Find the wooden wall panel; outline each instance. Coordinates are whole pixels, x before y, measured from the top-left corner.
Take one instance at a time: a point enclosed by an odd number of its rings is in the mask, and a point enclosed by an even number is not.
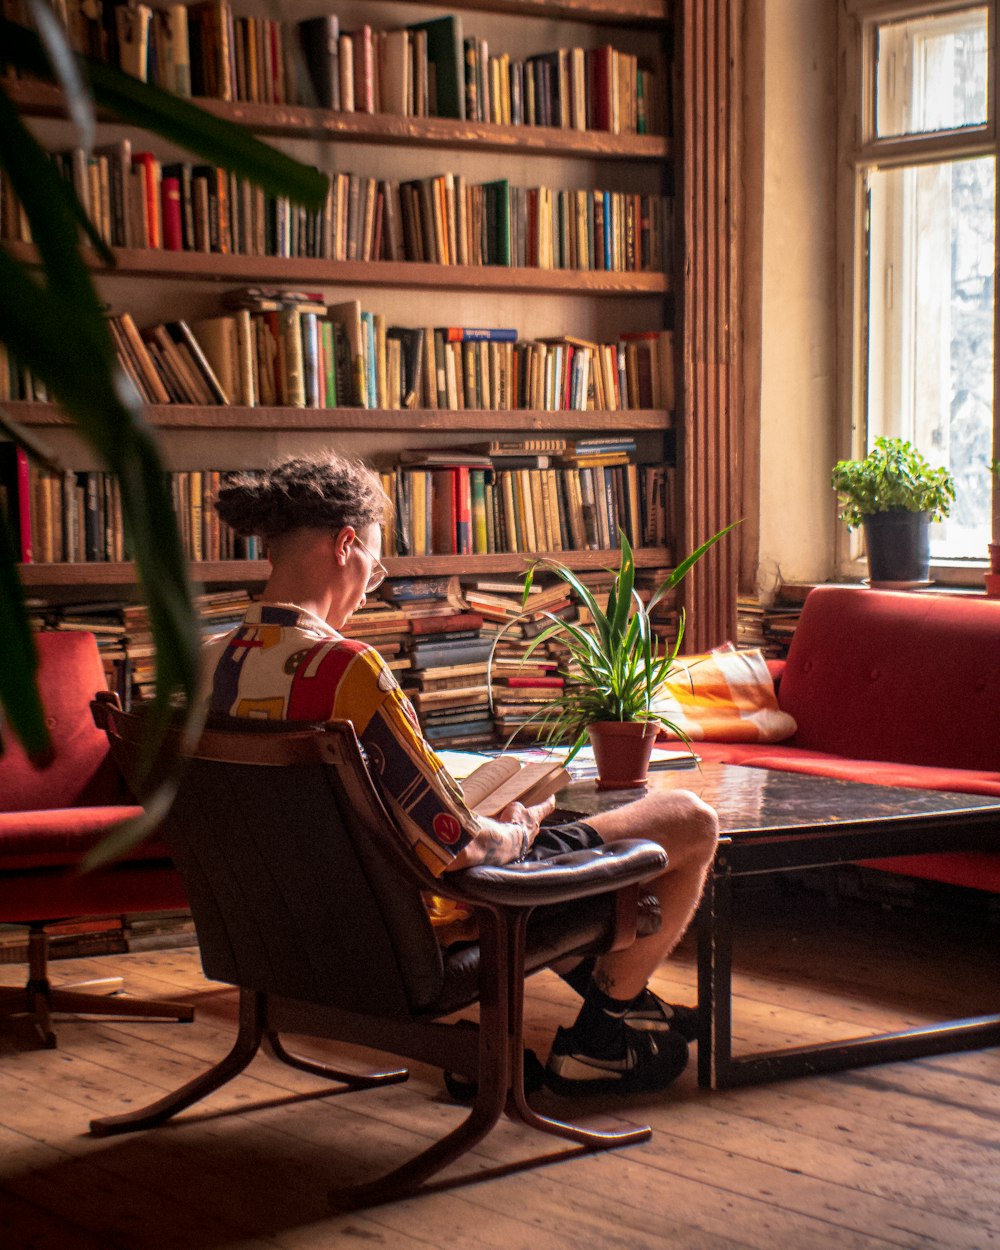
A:
[[[681,228],[682,299],[679,310],[683,384],[681,398],[683,409],[681,456],[684,511],[682,551],[689,551],[742,515],[740,475],[742,400],[738,321],[740,253],[739,155],[741,70],[738,37],[744,0],[678,0],[681,89],[679,209]],[[701,650],[735,637],[739,539],[729,537],[716,546],[690,576],[684,599],[689,622],[685,650]]]

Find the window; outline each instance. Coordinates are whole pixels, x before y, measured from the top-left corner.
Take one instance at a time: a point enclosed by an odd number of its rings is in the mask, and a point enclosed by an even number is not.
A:
[[[931,463],[947,465],[956,479],[957,498],[949,520],[931,528],[933,561],[983,560],[995,525],[994,495],[1000,485],[988,469],[1000,446],[995,398],[996,138],[992,104],[996,61],[987,6],[927,1],[907,6],[875,0],[850,0],[847,33],[851,91],[857,104],[857,134],[845,139],[853,186],[852,263],[845,270],[855,274],[852,412],[855,445],[848,454],[861,454],[882,434],[908,437]]]

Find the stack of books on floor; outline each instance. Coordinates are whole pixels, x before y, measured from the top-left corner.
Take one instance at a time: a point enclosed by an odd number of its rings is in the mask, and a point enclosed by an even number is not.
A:
[[[108,680],[109,688],[117,692],[126,708],[133,702],[151,698],[155,691],[155,652],[147,605],[113,600],[72,604],[53,605],[36,602],[29,605],[31,624],[38,629],[71,630],[91,632],[95,635]],[[240,623],[251,601],[247,591],[239,589],[218,591],[194,596],[194,606],[200,631],[205,639],[234,628]]]
[[[96,955],[125,953],[128,949],[122,916],[59,921],[44,926],[49,942],[49,959],[85,958]],[[28,928],[21,925],[0,925],[0,964],[27,963],[29,958],[28,943]]]
[[[129,914],[124,917],[124,938],[127,951],[148,951],[192,946],[198,944],[194,924],[190,911],[183,910]]]
[[[362,641],[375,648],[386,661],[390,669],[398,674],[410,668],[408,649],[411,633],[411,620],[401,608],[384,599],[372,599],[361,609],[353,614],[340,630],[344,636]]]
[[[457,577],[399,578],[383,587],[383,596],[408,619],[409,628],[406,657],[409,666],[402,680],[428,742],[441,748],[491,745],[494,731],[487,695],[487,672],[491,638],[483,634],[483,617],[468,608]]]
[[[766,608],[756,596],[740,595],[737,599],[737,646],[742,649],[760,649],[770,656],[769,643],[765,636],[765,623]]]
[[[498,736],[505,741],[518,730],[526,737],[534,736],[543,710],[564,682],[558,672],[562,650],[553,642],[543,642],[526,658],[527,651],[549,624],[545,611],[566,619],[577,619],[578,612],[564,583],[558,582],[547,585],[540,581],[533,584],[526,607],[522,609],[522,580],[484,577],[466,580],[463,589],[467,602],[485,618],[484,628],[496,639],[491,688],[494,720]]]
[[[793,583],[781,582],[776,592],[773,603],[764,610],[763,630],[765,655],[769,658],[784,658],[787,654],[799,620],[805,599],[814,584],[807,583]]]

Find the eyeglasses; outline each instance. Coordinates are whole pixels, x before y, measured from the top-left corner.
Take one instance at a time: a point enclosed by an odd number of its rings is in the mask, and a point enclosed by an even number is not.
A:
[[[373,593],[384,581],[388,575],[388,571],[379,559],[367,547],[356,534],[354,539],[359,547],[368,555],[372,562],[372,569],[365,587],[364,593],[367,595]]]

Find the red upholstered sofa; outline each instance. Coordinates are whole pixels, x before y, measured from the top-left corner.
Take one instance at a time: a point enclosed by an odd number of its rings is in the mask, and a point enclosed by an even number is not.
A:
[[[139,1000],[86,997],[77,989],[52,988],[47,980],[44,923],[66,918],[116,915],[137,911],[170,910],[187,906],[185,891],[162,843],[147,840],[119,863],[95,872],[77,871],[84,853],[127,816],[143,809],[131,806],[110,756],[106,736],[93,722],[89,702],[106,683],[95,639],[90,633],[53,632],[36,635],[40,659],[39,685],[56,756],[48,767],[35,769],[9,733],[4,736],[5,753],[0,759],[0,922],[31,925],[29,981],[25,989],[0,988],[0,1015],[28,1014],[47,1045],[55,1042],[48,1016],[49,1010],[190,1017],[190,1008],[166,1003],[167,1010],[147,1011]]]
[[[821,586],[809,593],[786,660],[771,664],[779,706],[797,721],[795,736],[778,744],[697,743],[702,758],[872,783],[1000,795],[1000,601],[954,595],[886,592],[854,587]],[[877,866],[911,875],[1000,892],[1000,852],[923,855],[876,862]]]

